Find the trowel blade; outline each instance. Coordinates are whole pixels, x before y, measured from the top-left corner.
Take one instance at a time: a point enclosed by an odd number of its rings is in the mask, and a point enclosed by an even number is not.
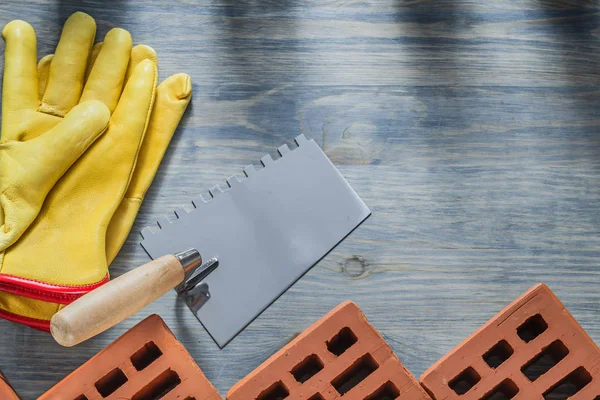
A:
[[[285,145],[279,148],[280,158],[273,160],[269,155],[260,160],[265,168],[256,169],[252,166],[246,167],[244,179],[234,176],[227,180],[228,188],[222,191],[218,186],[210,190],[212,198],[209,202],[201,197],[191,202],[196,209],[176,212],[177,219],[170,221],[167,217],[159,221],[159,227],[142,229],[142,246],[152,258],[174,253],[190,247],[196,248],[204,259],[218,258],[219,267],[203,280],[198,290],[203,299],[190,308],[221,349],[259,315],[294,283],[370,215],[370,211],[344,178],[315,142],[302,136],[296,138],[297,148],[291,150]]]

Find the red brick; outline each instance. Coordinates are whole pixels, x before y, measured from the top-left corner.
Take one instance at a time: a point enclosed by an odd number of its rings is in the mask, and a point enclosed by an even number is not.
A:
[[[404,400],[423,400],[430,399],[413,377],[404,367],[381,336],[368,322],[364,315],[354,303],[347,301],[338,306],[279,351],[230,389],[227,395],[227,400],[270,400],[274,399],[333,400],[342,397],[337,388],[344,393],[343,400],[378,400],[384,397],[382,393],[374,397],[379,388],[389,388],[391,392],[388,398]],[[352,370],[355,365],[362,365],[373,370],[365,379],[348,391],[344,390],[343,377],[356,375]],[[331,341],[343,330],[348,334],[339,342],[350,344],[352,336],[357,340],[344,351],[340,351],[345,347]],[[313,373],[302,377],[302,365],[322,366],[323,369],[313,368]],[[276,387],[282,390],[278,396]]]
[[[6,381],[3,375],[0,372],[0,399],[5,400],[19,400],[19,398]]]
[[[520,400],[541,400],[565,378],[570,376],[574,372],[582,387],[579,391],[569,397],[570,400],[593,400],[600,399],[600,350],[547,286],[539,284],[520,297],[435,364],[422,375],[421,383],[435,400],[484,400],[503,382],[513,382],[504,387],[512,387],[505,396],[497,398]],[[481,379],[465,393],[460,396],[450,386],[456,378],[470,367]],[[547,363],[543,374],[539,371],[528,378],[522,370],[543,353],[551,355],[558,363]],[[499,343],[496,363],[490,363],[497,368],[492,368],[484,358],[487,352]],[[567,394],[563,396],[554,398],[567,398]],[[505,361],[498,365],[501,360]]]
[[[220,400],[220,396],[198,367],[184,347],[175,337],[160,317],[152,314],[123,335],[39,398],[43,400],[79,400],[154,399],[151,393],[161,392],[160,386],[172,383],[173,389],[160,399],[169,400],[173,399]]]

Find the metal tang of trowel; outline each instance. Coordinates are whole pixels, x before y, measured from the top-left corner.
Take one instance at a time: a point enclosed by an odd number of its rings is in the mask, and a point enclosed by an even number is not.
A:
[[[151,302],[174,287],[221,349],[371,214],[368,208],[316,143],[300,135],[295,140],[297,148],[291,149],[286,145],[279,147],[277,160],[266,154],[261,160],[263,168],[257,170],[252,164],[244,169],[244,177],[233,176],[227,179],[227,189],[215,185],[210,191],[210,199],[199,197],[191,202],[193,207],[176,209],[173,222],[167,216],[158,221],[158,226],[142,229],[142,246],[154,261],[131,271],[90,292],[56,314],[51,323],[52,334],[59,343],[66,345],[76,344],[107,329]]]

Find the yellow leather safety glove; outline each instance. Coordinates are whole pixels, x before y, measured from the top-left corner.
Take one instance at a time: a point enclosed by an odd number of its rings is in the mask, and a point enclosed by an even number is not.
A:
[[[156,55],[152,49],[146,46],[129,47],[127,61],[117,62],[114,53],[121,47],[111,42],[111,30],[103,43],[95,46],[91,54],[92,66],[87,72],[88,76],[82,98],[101,100],[114,110],[105,134],[67,171],[50,192],[38,217],[18,242],[6,250],[0,273],[0,317],[48,331],[50,317],[66,304],[107,281],[109,264],[116,255],[127,237],[144,196],[152,181],[173,134],[191,98],[191,78],[186,74],[177,74],[167,79],[157,87]],[[56,55],[43,58],[38,65],[41,91],[45,94],[52,84],[54,66],[59,54],[57,50]],[[123,92],[119,82],[127,81]]]
[[[53,79],[53,86],[43,98],[38,97],[36,39],[34,29],[25,22],[17,20],[6,25],[2,32],[5,43],[5,65],[2,96],[2,130],[0,142],[0,251],[4,250],[18,239],[37,216],[48,193],[58,180],[81,155],[106,129],[110,112],[104,104],[91,98],[87,101],[81,97],[87,58],[86,54],[92,46],[95,33],[95,25],[81,35],[75,36],[72,31],[79,21],[72,21],[65,26],[65,32],[70,33],[69,40],[63,40],[57,50],[62,64],[59,68],[63,79]]]

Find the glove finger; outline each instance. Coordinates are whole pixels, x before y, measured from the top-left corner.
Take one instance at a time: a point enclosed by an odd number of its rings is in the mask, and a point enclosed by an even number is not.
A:
[[[156,65],[150,60],[143,60],[135,69],[130,79],[127,83],[111,120],[119,129],[132,134],[145,131],[152,108],[155,95],[157,79],[157,72]],[[128,140],[124,136],[121,140]]]
[[[50,54],[44,57],[39,61],[38,66],[38,79],[39,99],[43,98],[49,74],[50,65],[54,55]],[[85,76],[86,83],[90,73],[97,57],[102,47],[103,42],[99,42],[94,45],[91,52],[86,71]]]
[[[38,79],[38,83],[39,99],[43,98],[43,97],[47,84],[51,62],[54,57],[53,53],[42,58],[39,62],[37,68]]]
[[[107,33],[101,49],[94,63],[83,92],[81,101],[98,100],[106,104],[111,112],[115,110],[120,96],[123,89],[124,81],[132,50],[132,40],[129,32],[120,28],[115,28]]]
[[[90,101],[75,107],[62,121],[42,135],[24,142],[13,142],[3,150],[7,153],[6,159],[22,160],[28,163],[27,167],[28,173],[23,175],[21,168],[3,168],[0,172],[3,187],[7,189],[0,196],[0,204],[4,211],[4,224],[0,229],[0,252],[16,241],[36,218],[48,193],[65,172],[106,129],[110,116],[109,110],[102,102]]]
[[[85,77],[85,81],[86,83],[88,79],[96,60],[102,48],[103,44],[103,42],[98,42],[93,46],[88,63],[86,70]]]
[[[156,65],[158,65],[157,55],[153,48],[145,45],[137,45],[132,49],[130,62],[127,70],[126,77],[125,81],[127,82],[131,76],[133,72],[139,63],[146,59],[150,60]]]
[[[93,18],[83,12],[75,12],[65,23],[58,46],[50,67],[47,84],[39,111],[58,116],[64,116],[80,101],[86,69],[96,32],[96,25]]]
[[[176,74],[163,81],[157,88],[155,101],[147,131],[139,154],[135,171],[128,189],[127,196],[143,198],[153,179],[176,129],[190,101],[192,93],[191,77],[186,74]]]
[[[33,28],[27,22],[16,20],[7,24],[2,31],[2,36],[5,41],[5,62],[2,99],[3,117],[3,124],[8,123],[7,118],[11,111],[27,109],[36,110],[39,104],[38,93],[36,36]],[[2,129],[3,133],[6,134],[6,130]]]
[[[106,243],[106,256],[108,265],[110,265],[120,250],[130,230],[141,204],[141,199],[131,198],[124,198],[113,215],[107,228]],[[128,82],[136,67],[144,60],[149,60],[158,65],[157,55],[153,48],[141,44],[136,46],[132,49],[131,56],[126,75],[126,82]],[[133,180],[135,175],[135,169],[134,171]]]
[[[174,133],[191,99],[192,91],[191,77],[186,74],[177,74],[168,78],[159,85],[156,92],[156,98],[148,126],[138,157],[137,163],[125,197],[110,222],[107,232],[106,243],[107,258],[109,265],[120,250],[130,231],[142,201],[153,180]]]

